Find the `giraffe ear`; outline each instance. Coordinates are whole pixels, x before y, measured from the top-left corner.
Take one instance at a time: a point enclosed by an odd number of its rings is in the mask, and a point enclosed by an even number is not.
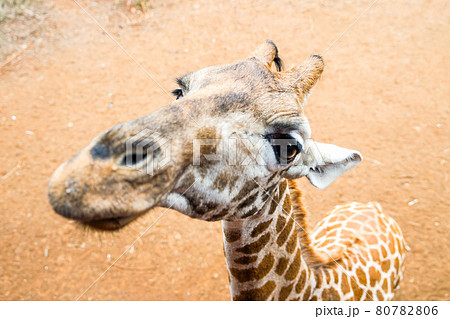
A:
[[[352,168],[356,167],[362,160],[362,156],[358,151],[342,148],[331,144],[319,143],[309,140],[305,145],[304,153],[300,157],[295,166],[293,166],[286,172],[284,177],[290,179],[294,179],[306,176],[312,185],[320,189],[323,189],[327,187],[337,178]]]
[[[331,144],[318,143],[312,142],[313,146],[310,149],[313,156],[313,161],[309,167],[309,171],[306,175],[311,184],[320,189],[323,189],[327,187],[336,179],[340,176],[358,165],[362,160],[362,156],[358,151],[345,149]]]

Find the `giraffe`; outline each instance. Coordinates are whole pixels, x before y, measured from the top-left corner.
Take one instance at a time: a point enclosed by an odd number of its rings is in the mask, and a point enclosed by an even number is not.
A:
[[[285,69],[275,44],[268,39],[250,57],[228,64],[208,67],[177,78],[179,88],[173,91],[176,100],[148,115],[130,122],[119,124],[95,137],[87,146],[55,171],[48,185],[49,202],[58,214],[95,228],[114,231],[123,227],[155,207],[171,208],[192,218],[210,221],[221,221],[224,235],[224,252],[229,275],[231,298],[235,300],[391,300],[402,278],[406,244],[399,227],[393,219],[384,214],[378,203],[352,203],[336,207],[310,232],[306,219],[308,214],[295,180],[305,176],[313,186],[323,189],[340,176],[361,162],[363,156],[357,151],[313,141],[304,109],[307,98],[324,69],[321,56],[313,55],[298,67]],[[131,139],[136,147],[129,147]]]

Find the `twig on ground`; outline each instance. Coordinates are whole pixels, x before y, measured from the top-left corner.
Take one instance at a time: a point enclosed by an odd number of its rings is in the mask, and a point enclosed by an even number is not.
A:
[[[0,180],[5,180],[16,171],[20,168],[21,163],[19,162],[17,165],[6,174],[1,177]]]
[[[8,65],[18,58],[29,46],[30,45],[27,45],[19,51],[12,55],[2,63],[0,65],[0,71],[6,66]]]

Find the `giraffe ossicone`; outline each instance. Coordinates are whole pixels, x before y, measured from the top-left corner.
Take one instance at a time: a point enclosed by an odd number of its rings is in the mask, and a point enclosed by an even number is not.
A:
[[[310,234],[306,221],[307,213],[301,201],[301,195],[294,180],[305,176],[315,187],[325,188],[338,177],[357,165],[362,159],[361,153],[333,145],[314,142],[311,138],[311,130],[304,112],[306,100],[322,72],[324,64],[320,56],[311,56],[298,67],[285,70],[274,42],[266,41],[248,58],[228,64],[208,67],[185,75],[177,80],[179,87],[175,92],[177,100],[146,116],[130,122],[119,124],[95,137],[85,148],[55,171],[48,186],[50,204],[58,214],[96,228],[111,230],[119,229],[154,207],[172,208],[190,217],[210,221],[222,221],[224,236],[224,249],[230,280],[230,290],[232,300],[391,300],[402,277],[406,244],[400,229],[393,219],[384,214],[377,203],[352,203],[337,207],[323,218]]]

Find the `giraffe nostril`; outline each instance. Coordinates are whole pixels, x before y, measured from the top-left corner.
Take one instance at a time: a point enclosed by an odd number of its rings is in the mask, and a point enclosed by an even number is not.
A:
[[[149,160],[149,157],[153,160],[161,155],[162,151],[159,145],[154,140],[150,139],[145,139],[141,140],[133,141],[134,143],[126,146],[127,150],[120,161],[120,165],[125,166],[134,167],[146,162]]]
[[[120,163],[120,165],[127,166],[135,166],[141,162],[145,161],[147,157],[147,152],[131,152],[133,153],[128,153],[124,155]]]

